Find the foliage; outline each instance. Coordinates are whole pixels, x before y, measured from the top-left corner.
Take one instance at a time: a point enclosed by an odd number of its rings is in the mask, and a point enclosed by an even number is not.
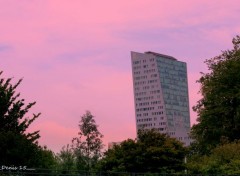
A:
[[[55,156],[54,152],[53,152],[46,147],[48,146],[40,147],[42,146],[38,146],[37,159],[38,162],[37,167],[43,169],[49,169],[53,170],[56,169],[57,165],[58,165],[56,156]]]
[[[61,149],[60,153],[57,154],[58,168],[56,169],[60,170],[62,174],[71,174],[71,170],[72,171],[76,170],[76,157],[75,157],[73,149],[68,145],[66,146],[65,146]]]
[[[54,168],[56,163],[55,157],[53,152],[44,147],[38,146],[37,140],[40,136],[38,131],[31,132],[27,131],[28,128],[35,119],[39,117],[40,113],[38,114],[33,114],[33,117],[30,118],[26,116],[31,107],[36,103],[34,102],[29,104],[25,106],[24,99],[20,99],[20,93],[16,93],[16,89],[22,81],[22,78],[15,84],[11,84],[12,78],[5,79],[1,77],[0,82],[0,165],[11,166],[21,166],[42,168],[49,169]],[[2,72],[0,72],[0,76],[2,76]]]
[[[147,149],[146,158],[150,159],[145,162],[148,163],[149,171],[154,170],[154,168],[156,168],[160,167],[161,172],[165,167],[168,172],[172,170],[172,171],[177,172],[175,171],[180,171],[184,168],[183,165],[184,158],[187,151],[187,149],[182,145],[184,144],[180,142],[174,138],[169,137],[168,135],[159,133],[159,132],[153,129],[151,130],[140,130],[138,133],[138,142],[142,145]],[[154,164],[151,163],[154,162]]]
[[[11,82],[12,78],[8,78],[6,81],[3,77],[0,80],[0,132],[6,132],[10,131],[16,134],[18,134],[26,136],[29,140],[34,141],[35,141],[40,137],[39,135],[39,131],[31,132],[33,133],[27,133],[26,135],[26,130],[29,126],[40,114],[33,114],[33,118],[25,118],[26,113],[30,110],[29,109],[37,102],[29,103],[25,108],[24,105],[24,99],[18,99],[21,93],[15,94],[16,87],[17,88],[22,81],[22,79],[19,80],[16,84],[12,85]],[[0,72],[0,77],[2,74],[2,72]]]
[[[24,106],[24,99],[19,99],[20,93],[16,94],[15,92],[17,87],[18,87],[22,80],[21,78],[16,84],[11,84],[12,78],[5,79],[0,77],[0,156],[1,154],[0,161],[0,165],[21,165],[34,166],[39,162],[34,158],[39,150],[39,146],[37,144],[37,140],[40,136],[39,135],[39,131],[37,131],[30,133],[26,131],[30,125],[40,114],[33,114],[32,118],[25,117],[30,108],[36,103],[34,102]],[[0,76],[2,76],[2,72],[0,72]]]
[[[141,162],[142,161],[138,160],[142,158],[138,157],[135,158],[135,157],[141,154],[140,148],[136,142],[135,140],[129,139],[124,141],[119,145],[114,145],[112,149],[109,149],[106,153],[105,151],[104,157],[101,161],[100,163],[101,167],[100,167],[102,171],[122,172],[133,172],[137,170]]]
[[[201,154],[206,154],[210,152],[213,148],[222,143],[229,141],[233,141],[236,139],[240,139],[240,70],[240,37],[236,36],[233,40],[233,49],[231,50],[223,51],[222,54],[213,58],[206,60],[206,63],[210,72],[208,73],[202,74],[201,78],[198,81],[201,85],[200,93],[202,94],[203,98],[199,100],[197,104],[193,109],[197,112],[198,116],[197,120],[199,123],[193,126],[191,132],[192,137],[195,141],[193,146],[195,150]]]
[[[5,132],[1,131],[3,132],[0,132],[0,165],[25,165],[29,167],[33,166],[37,164],[35,159],[33,158],[36,157],[35,153],[36,153],[38,149],[37,145],[31,142],[23,136],[19,134],[16,134],[10,131]]]
[[[149,172],[168,173],[179,172],[184,169],[184,157],[186,153],[186,148],[180,142],[173,138],[171,138],[165,134],[161,134],[153,129],[151,130],[140,130],[138,133],[138,140],[134,140],[130,139],[123,141],[120,145],[116,145],[105,153],[104,157],[101,161],[101,169],[104,171],[131,172]]]
[[[73,139],[73,141],[72,145],[76,159],[77,169],[82,170],[86,170],[88,171],[93,169],[96,164],[98,160],[102,155],[101,151],[103,147],[103,145],[102,141],[103,135],[98,131],[98,127],[95,121],[93,116],[90,111],[87,111],[81,118],[79,125],[80,132],[78,133],[78,137]]]
[[[236,142],[229,143],[222,145],[220,145],[211,151],[211,153],[209,156],[205,155],[203,156],[195,155],[190,158],[187,165],[188,171],[189,173],[194,174],[240,174],[240,141],[234,141]]]
[[[0,163],[1,165],[10,166],[14,165],[15,166],[21,166],[34,167],[47,169],[51,169],[55,168],[56,162],[55,157],[53,152],[49,150],[45,147],[38,146],[37,144],[32,142],[22,135],[16,134],[10,131],[6,132],[1,132],[0,135]]]

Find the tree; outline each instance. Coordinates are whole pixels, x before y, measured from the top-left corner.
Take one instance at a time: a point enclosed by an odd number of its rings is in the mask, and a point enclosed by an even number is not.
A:
[[[146,159],[147,159],[145,163],[146,164],[149,171],[150,171],[154,170],[155,172],[159,171],[164,172],[176,172],[183,171],[184,167],[184,158],[186,154],[187,150],[183,145],[184,144],[174,138],[169,137],[167,134],[164,134],[160,133],[154,129],[150,129],[152,130],[140,130],[138,133],[138,142],[145,147],[147,151],[146,154]]]
[[[124,141],[119,145],[114,145],[112,149],[107,149],[109,150],[105,152],[104,155],[103,159],[100,162],[100,170],[103,171],[122,172],[134,172],[138,171],[139,168],[143,168],[141,167],[139,167],[141,161],[135,156],[141,156],[141,153],[139,145],[136,142],[136,140],[128,139]],[[141,171],[140,169],[139,172]]]
[[[76,158],[73,150],[68,144],[65,148],[65,146],[61,149],[60,153],[57,154],[57,158],[59,170],[63,171],[62,172],[62,174],[72,174],[73,171],[76,170]]]
[[[26,118],[25,116],[26,114],[29,110],[36,102],[30,103],[25,107],[24,106],[24,99],[17,99],[20,97],[20,93],[16,94],[15,93],[16,88],[17,88],[22,81],[22,79],[21,79],[14,85],[11,84],[11,77],[6,80],[3,78],[1,78],[0,81],[0,132],[7,132],[11,131],[15,134],[19,134],[25,136],[34,143],[40,136],[39,135],[39,131],[37,131],[30,133],[26,133],[26,131],[29,126],[34,120],[40,116],[40,113],[36,114],[35,115],[34,113],[32,118]],[[2,75],[2,71],[1,70],[0,75],[1,76]]]
[[[236,139],[240,139],[240,70],[240,37],[236,36],[232,41],[233,45],[233,49],[229,50],[223,51],[221,55],[212,58],[205,61],[208,67],[209,73],[202,73],[201,77],[198,81],[201,85],[200,93],[202,94],[202,99],[200,99],[195,107],[192,108],[196,111],[198,115],[197,122],[199,123],[192,127],[191,134],[194,141],[194,146],[196,151],[201,154],[206,154],[210,152],[214,148],[221,143],[228,141],[233,141]]]
[[[35,131],[31,133],[26,131],[30,125],[35,119],[39,117],[40,113],[38,114],[33,114],[33,117],[29,118],[25,116],[29,110],[35,103],[35,102],[29,104],[25,106],[24,99],[19,99],[20,93],[16,94],[16,89],[22,81],[22,78],[15,84],[11,85],[12,78],[5,79],[0,77],[0,161],[0,165],[22,165],[33,166],[37,164],[38,162],[36,158],[34,158],[39,150],[39,146],[37,144],[37,140],[40,136],[39,131]],[[0,76],[1,77],[3,72],[1,70]]]
[[[203,155],[205,156],[196,156],[189,158],[189,160],[187,164],[188,172],[188,173],[193,174],[222,174],[235,175],[240,174],[240,144],[239,140],[234,142],[221,145],[218,146],[212,150],[210,155],[209,156]]]
[[[175,138],[171,138],[165,134],[162,134],[157,131],[153,129],[151,130],[140,130],[138,133],[138,139],[136,140],[129,139],[123,142],[119,145],[115,145],[112,149],[109,149],[105,154],[101,162],[101,169],[104,171],[127,172],[146,172],[169,173],[174,173],[183,171],[184,167],[184,158],[186,153],[186,149],[181,142],[177,141]]]
[[[53,151],[50,150],[46,147],[48,146],[38,146],[35,154],[34,155],[35,159],[34,157],[35,163],[36,163],[34,167],[41,169],[45,169],[44,170],[40,172],[49,173],[54,173],[54,172],[57,168],[58,165],[57,158]]]
[[[102,156],[102,152],[101,151],[103,147],[103,145],[102,141],[103,135],[98,131],[98,127],[95,121],[93,116],[90,111],[86,111],[86,115],[85,113],[81,118],[79,125],[80,132],[78,133],[78,137],[73,139],[73,143],[72,144],[76,158],[77,158],[77,168],[82,170],[86,170],[88,171],[93,168],[96,163],[101,156]]]

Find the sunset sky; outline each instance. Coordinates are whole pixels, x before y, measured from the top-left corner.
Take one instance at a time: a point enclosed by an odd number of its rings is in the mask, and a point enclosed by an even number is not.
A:
[[[80,117],[87,109],[94,115],[100,131],[104,136],[104,143],[132,138],[136,137],[130,51],[135,51],[139,52],[152,51],[172,56],[187,63],[191,117],[191,124],[196,123],[196,114],[192,112],[192,107],[200,97],[198,93],[199,85],[195,82],[200,76],[200,72],[207,72],[205,60],[220,54],[222,50],[231,49],[231,41],[233,37],[240,34],[240,0],[234,0],[94,0],[0,0],[0,70],[4,71],[3,78],[13,77],[13,83],[23,77],[23,81],[17,90],[26,103],[36,101],[37,103],[28,114],[42,112],[41,116],[32,124],[31,130],[40,130],[41,137],[39,141],[41,145],[47,145],[49,149],[58,152],[65,145],[71,142],[72,138],[77,136]]]

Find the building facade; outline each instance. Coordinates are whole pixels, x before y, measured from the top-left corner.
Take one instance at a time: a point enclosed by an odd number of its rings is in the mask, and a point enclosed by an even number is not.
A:
[[[190,126],[189,98],[188,93],[187,66],[185,62],[179,61],[173,57],[148,51],[144,53],[132,52],[131,53],[134,95],[135,109],[136,123],[136,129],[150,129],[154,128],[160,132],[165,133],[172,137],[174,137],[181,141],[187,145],[191,144],[189,136]]]

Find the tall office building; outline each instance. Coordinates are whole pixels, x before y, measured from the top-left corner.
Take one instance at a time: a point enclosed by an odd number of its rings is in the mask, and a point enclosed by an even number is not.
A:
[[[179,61],[173,57],[148,51],[144,53],[131,52],[132,68],[134,95],[135,108],[136,124],[137,130],[142,128],[149,129],[154,128],[158,130],[159,132],[168,134],[169,136],[174,137],[185,143],[185,145],[190,145],[190,140],[188,134],[190,130],[189,96],[188,95],[187,66],[185,62]]]

